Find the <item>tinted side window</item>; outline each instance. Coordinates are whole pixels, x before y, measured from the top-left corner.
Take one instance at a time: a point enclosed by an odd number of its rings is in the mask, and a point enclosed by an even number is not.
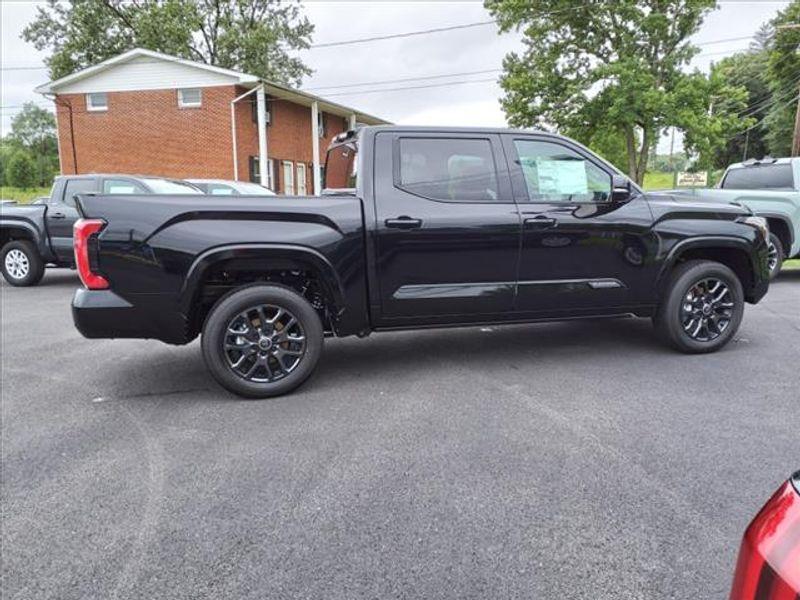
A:
[[[514,140],[515,146],[529,196],[530,202],[605,202],[611,198],[611,177],[607,172],[566,146],[550,142],[533,140]]]
[[[123,194],[146,193],[143,187],[132,181],[123,179],[105,179],[103,182],[103,194]]]
[[[726,175],[721,187],[727,189],[780,189],[793,190],[794,186],[792,168],[790,164],[774,164],[731,169]]]
[[[95,181],[92,179],[69,179],[66,183],[63,201],[66,204],[75,207],[74,195],[89,192],[95,191]]]
[[[239,193],[231,187],[223,184],[209,184],[206,190],[206,192],[212,195],[239,195]]]
[[[400,138],[399,143],[399,187],[409,192],[435,200],[458,202],[493,202],[499,199],[496,170],[490,141],[486,139],[436,138]]]

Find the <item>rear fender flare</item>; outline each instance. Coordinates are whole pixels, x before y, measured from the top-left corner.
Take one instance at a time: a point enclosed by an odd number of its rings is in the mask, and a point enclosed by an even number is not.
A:
[[[785,252],[789,253],[791,248],[795,242],[795,231],[791,219],[787,216],[779,213],[761,212],[756,211],[755,215],[768,219],[772,219],[783,222],[789,234],[789,247],[785,248]]]
[[[7,219],[2,219],[0,222],[0,231],[4,232],[15,229],[25,231],[36,246],[42,256],[46,260],[49,258],[46,243],[41,231],[32,224],[23,220]]]
[[[188,271],[179,298],[181,310],[185,315],[189,313],[199,291],[200,283],[210,267],[223,261],[233,259],[256,259],[263,260],[266,268],[272,263],[286,269],[294,268],[311,270],[318,274],[322,284],[335,306],[334,314],[340,313],[344,308],[344,289],[336,270],[326,257],[314,249],[302,246],[288,244],[246,244],[218,247],[208,250],[197,257]]]

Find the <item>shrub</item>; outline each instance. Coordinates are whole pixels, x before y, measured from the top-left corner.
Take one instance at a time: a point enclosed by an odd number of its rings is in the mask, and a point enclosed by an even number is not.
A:
[[[5,175],[5,183],[11,186],[26,189],[33,187],[37,184],[38,172],[36,163],[27,152],[21,151],[16,151],[9,159],[6,166]]]

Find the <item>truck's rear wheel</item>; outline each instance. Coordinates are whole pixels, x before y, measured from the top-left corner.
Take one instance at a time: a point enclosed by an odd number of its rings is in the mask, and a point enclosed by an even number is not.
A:
[[[20,287],[33,286],[39,283],[43,277],[45,266],[34,244],[27,240],[16,240],[6,243],[0,251],[0,268],[4,277],[9,284]]]
[[[307,300],[289,288],[272,285],[254,285],[242,288],[224,297],[214,306],[205,323],[202,335],[202,350],[205,361],[214,378],[225,388],[238,395],[251,398],[272,397],[292,391],[311,375],[321,355],[324,337],[322,324],[316,312]]]
[[[686,262],[675,269],[667,285],[664,298],[654,320],[659,335],[674,348],[687,353],[703,353],[717,351],[731,340],[740,326],[744,309],[744,296],[741,283],[735,273],[725,265],[712,261],[697,260]]]
[[[770,232],[768,244],[768,255],[769,277],[772,280],[778,275],[781,269],[784,257],[784,249],[780,239],[775,233]]]

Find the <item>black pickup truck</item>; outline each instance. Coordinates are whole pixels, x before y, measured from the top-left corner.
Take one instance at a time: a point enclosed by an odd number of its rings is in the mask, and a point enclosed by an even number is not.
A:
[[[46,200],[28,205],[4,204],[0,206],[0,271],[8,283],[15,286],[32,286],[39,283],[47,265],[58,267],[74,267],[73,227],[79,216],[75,203],[75,195],[82,193],[147,194],[170,193],[202,194],[200,190],[192,185],[181,181],[154,177],[117,174],[62,175],[55,179],[50,195]]]
[[[546,133],[491,129],[454,129],[385,126],[364,128],[338,137],[326,155],[326,190],[321,197],[282,197],[80,196],[77,204],[85,219],[76,224],[76,257],[85,288],[77,291],[72,303],[75,325],[87,337],[154,338],[183,345],[202,333],[202,351],[210,372],[225,388],[246,397],[269,397],[292,390],[309,376],[320,357],[324,335],[364,336],[374,331],[631,315],[653,318],[658,332],[677,350],[696,353],[718,350],[730,340],[740,326],[745,302],[757,303],[768,290],[767,223],[742,206],[680,201],[665,195],[646,195],[609,164],[572,140]]]

